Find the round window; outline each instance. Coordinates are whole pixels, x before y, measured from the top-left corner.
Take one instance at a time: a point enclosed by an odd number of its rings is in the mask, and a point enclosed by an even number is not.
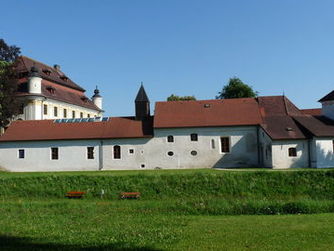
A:
[[[173,156],[175,154],[171,151],[170,150],[167,154],[169,155],[167,156]]]
[[[191,155],[196,156],[197,155],[197,151],[193,150],[192,152],[191,150]]]

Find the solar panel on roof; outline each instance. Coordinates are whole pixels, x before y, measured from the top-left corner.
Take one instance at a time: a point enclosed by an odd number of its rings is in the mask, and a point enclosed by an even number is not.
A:
[[[66,123],[67,119],[61,119],[61,123]]]
[[[89,117],[88,122],[94,122],[96,120],[94,118],[90,118]]]
[[[104,117],[103,116],[102,121],[104,121],[104,122],[109,120],[109,117]]]
[[[80,122],[81,119],[80,118],[76,118],[75,120],[74,118],[74,122]]]
[[[89,118],[83,118],[82,117],[81,122],[88,122],[89,120]]]
[[[61,119],[58,119],[54,120],[54,123],[60,123],[61,121]]]

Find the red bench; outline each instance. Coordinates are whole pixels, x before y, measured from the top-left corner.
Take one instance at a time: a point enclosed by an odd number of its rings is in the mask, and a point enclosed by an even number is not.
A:
[[[123,192],[121,193],[120,194],[120,198],[123,199],[136,199],[140,198],[140,192]]]
[[[78,198],[78,199],[82,198],[85,193],[86,192],[74,191],[71,191],[67,192],[65,197],[70,198]]]

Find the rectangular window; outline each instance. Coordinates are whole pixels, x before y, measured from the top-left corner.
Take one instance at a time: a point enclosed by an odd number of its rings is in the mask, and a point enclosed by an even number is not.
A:
[[[198,134],[194,133],[190,135],[191,141],[198,141]]]
[[[80,112],[80,118],[83,118],[83,112]]]
[[[24,159],[25,157],[25,150],[23,149],[19,149],[18,151],[18,155],[19,159]]]
[[[59,159],[58,148],[51,148],[51,159],[54,160],[58,160]]]
[[[57,117],[58,115],[58,111],[57,107],[54,107],[54,117]]]
[[[90,159],[94,159],[94,147],[87,147],[87,158]]]
[[[76,113],[74,112],[76,111],[72,111],[72,118],[75,118]]]
[[[168,135],[170,136],[167,136],[167,142],[171,142],[170,143],[174,142],[174,137],[172,135]]]
[[[222,137],[220,138],[221,144],[221,152],[224,153],[229,153],[230,151],[230,138],[228,137]]]
[[[67,118],[67,109],[64,109],[63,112],[63,117],[66,118]]]
[[[134,149],[129,149],[129,154],[134,154]]]
[[[22,104],[24,103],[20,104],[19,109],[19,114],[24,114],[24,104]]]
[[[90,114],[87,114],[87,117],[90,118]]]
[[[43,110],[43,114],[46,115],[48,114],[48,106],[45,104],[44,103]]]
[[[289,148],[288,151],[289,157],[296,157],[297,155],[297,153],[296,148]]]

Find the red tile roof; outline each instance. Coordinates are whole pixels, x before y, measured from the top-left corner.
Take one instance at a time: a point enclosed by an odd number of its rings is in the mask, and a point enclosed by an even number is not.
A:
[[[131,138],[143,138],[152,137],[153,134],[152,129],[153,118],[143,122],[135,120],[134,117],[112,117],[106,122],[92,122],[70,123],[56,123],[52,120],[14,121],[6,131],[4,135],[0,137],[0,142],[9,141],[30,141],[53,140],[64,140],[87,139]]]
[[[51,67],[36,61],[24,56],[20,56],[16,63],[16,71],[18,74],[23,73],[29,74],[30,69],[34,64],[39,68],[39,72],[42,78],[42,96],[52,99],[83,107],[97,111],[101,111],[89,98],[85,96],[84,92],[85,90],[79,86],[69,79],[65,81],[59,77],[64,76],[63,73]],[[17,96],[29,96],[27,82],[29,77],[23,77],[18,80],[18,91]],[[50,75],[49,75],[42,71],[46,69],[50,71]],[[51,88],[53,90],[51,93]]]
[[[311,109],[301,109],[301,112],[306,115],[319,116],[322,114],[322,109],[320,108],[315,108]]]
[[[195,101],[175,101],[157,102],[155,106],[155,111],[154,128],[168,128],[191,127],[202,127],[225,126],[260,125],[262,121],[258,107],[258,104],[254,98],[241,98],[239,99],[209,100]]]
[[[319,100],[317,101],[320,102],[329,101],[334,100],[334,91],[330,92],[330,93],[326,95],[322,98]]]
[[[276,140],[295,139],[306,139],[307,137],[302,130],[291,117],[293,115],[303,115],[299,109],[288,99],[284,96],[270,96],[266,97],[258,97],[259,108],[260,108],[263,121],[262,127],[271,138]]]
[[[294,116],[293,118],[309,132],[313,135],[317,137],[333,137],[334,135],[334,121],[322,116],[303,115],[305,116]]]

